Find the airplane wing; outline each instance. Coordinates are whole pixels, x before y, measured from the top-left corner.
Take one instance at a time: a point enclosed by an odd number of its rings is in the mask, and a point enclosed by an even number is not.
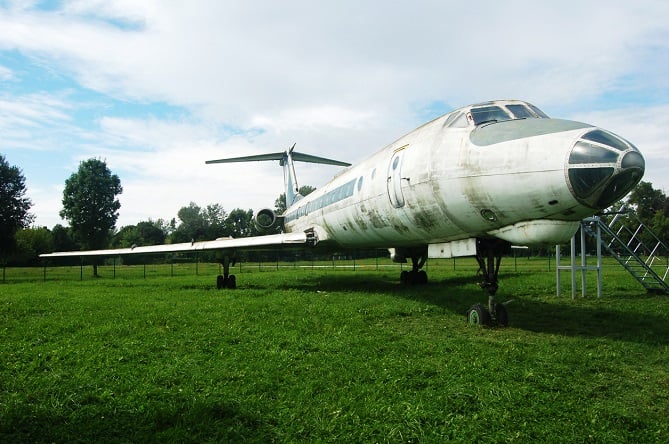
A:
[[[311,240],[306,232],[295,232],[243,238],[220,238],[215,240],[146,246],[138,246],[129,248],[77,251],[56,252],[40,255],[41,258],[115,256],[133,254],[150,254],[180,252],[191,252],[213,250],[260,249],[273,247],[309,245]]]

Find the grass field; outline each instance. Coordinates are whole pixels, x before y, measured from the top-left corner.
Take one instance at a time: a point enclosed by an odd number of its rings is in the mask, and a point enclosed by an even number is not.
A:
[[[474,261],[430,261],[428,286],[406,288],[398,283],[399,269],[366,260],[335,269],[325,264],[246,264],[236,269],[238,290],[215,291],[215,264],[169,266],[101,267],[102,278],[93,279],[86,267],[81,281],[79,267],[49,268],[45,269],[8,269],[0,291],[0,442],[567,442],[668,442],[669,433],[669,296],[651,296],[620,268],[607,264],[604,273],[604,297],[571,298],[568,283],[561,298],[555,297],[555,272],[545,260],[509,259],[501,270],[500,300],[514,299],[509,306],[510,326],[501,330],[467,326],[463,312],[472,304],[487,299],[476,284]]]

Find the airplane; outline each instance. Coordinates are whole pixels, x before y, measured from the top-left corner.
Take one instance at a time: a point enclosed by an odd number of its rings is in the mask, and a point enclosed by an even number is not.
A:
[[[467,312],[468,323],[478,325],[508,325],[508,315],[504,304],[495,302],[501,258],[512,246],[552,245],[568,242],[578,230],[580,221],[608,207],[625,196],[643,178],[645,163],[642,154],[632,143],[604,129],[581,122],[551,118],[534,105],[520,100],[497,100],[462,107],[435,119],[403,136],[356,165],[296,152],[293,147],[280,152],[206,161],[207,164],[278,160],[283,170],[287,209],[281,215],[268,208],[258,210],[254,220],[259,229],[269,230],[281,225],[283,232],[262,236],[104,250],[61,252],[39,255],[44,258],[71,256],[97,256],[219,250],[223,272],[217,279],[217,288],[236,288],[236,276],[229,273],[239,250],[294,248],[319,250],[388,249],[393,262],[404,263],[411,260],[411,269],[400,272],[400,282],[409,285],[425,284],[429,278],[423,268],[428,258],[475,256],[480,267],[481,285],[488,293],[488,304],[474,304]],[[300,196],[294,162],[319,163],[346,167],[323,186],[306,196]]]

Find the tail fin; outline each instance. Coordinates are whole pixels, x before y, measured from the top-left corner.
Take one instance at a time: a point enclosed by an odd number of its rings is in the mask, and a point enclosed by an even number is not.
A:
[[[220,159],[206,161],[205,164],[243,162],[260,161],[279,160],[279,164],[283,167],[286,199],[286,206],[288,207],[298,200],[301,196],[299,192],[294,166],[294,161],[342,166],[350,166],[350,163],[325,158],[296,152],[294,152],[295,144],[283,152]]]

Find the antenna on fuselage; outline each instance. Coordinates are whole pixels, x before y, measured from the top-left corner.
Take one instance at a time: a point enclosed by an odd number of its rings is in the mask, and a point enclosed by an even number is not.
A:
[[[207,164],[244,162],[278,160],[284,171],[284,181],[286,197],[286,207],[291,205],[300,198],[294,165],[294,161],[299,161],[309,163],[325,164],[339,166],[349,166],[352,164],[345,162],[316,156],[300,153],[294,151],[296,144],[294,143],[290,148],[282,152],[271,153],[213,160],[209,160],[205,162]]]

